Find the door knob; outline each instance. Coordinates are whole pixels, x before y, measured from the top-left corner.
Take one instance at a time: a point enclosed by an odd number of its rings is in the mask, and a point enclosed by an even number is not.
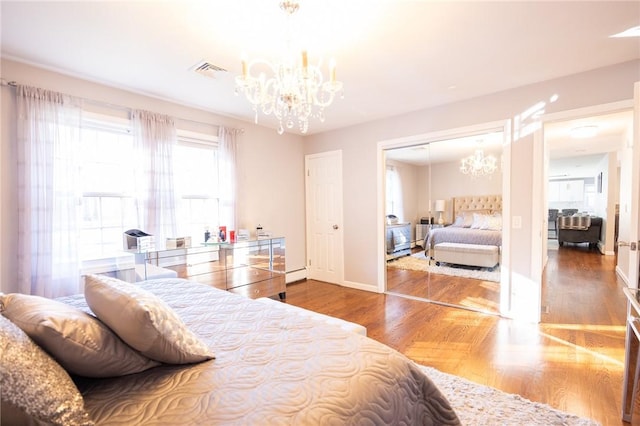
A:
[[[629,246],[629,243],[625,241],[618,241],[617,245],[619,246],[617,247],[624,247]]]
[[[333,228],[335,230],[339,229],[339,227],[336,223],[335,225],[334,223]]]

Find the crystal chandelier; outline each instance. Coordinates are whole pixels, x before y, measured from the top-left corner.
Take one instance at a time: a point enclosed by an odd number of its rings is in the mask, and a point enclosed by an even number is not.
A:
[[[495,157],[491,155],[485,156],[482,149],[477,149],[474,154],[464,158],[461,160],[460,171],[464,174],[468,174],[474,177],[493,174],[497,169],[497,161]]]
[[[295,0],[280,1],[280,8],[287,14],[288,34],[286,53],[279,64],[259,59],[248,62],[243,57],[242,64],[242,75],[236,76],[236,94],[243,93],[252,105],[257,125],[259,109],[266,115],[274,115],[279,121],[278,133],[283,135],[285,127],[292,130],[297,121],[300,131],[305,134],[309,129],[309,118],[316,118],[324,123],[324,108],[332,103],[336,94],[342,94],[343,83],[336,80],[336,68],[333,59],[329,65],[329,78],[326,82],[319,67],[309,64],[306,50],[297,51],[291,47],[292,31],[291,19],[293,15],[299,8],[299,1]]]

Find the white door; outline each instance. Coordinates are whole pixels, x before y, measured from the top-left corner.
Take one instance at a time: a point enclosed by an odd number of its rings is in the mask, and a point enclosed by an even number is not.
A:
[[[342,285],[344,280],[343,237],[342,225],[343,221],[342,182],[342,151],[333,151],[324,153],[305,156],[306,183],[307,269],[308,278]]]
[[[629,269],[628,273],[629,283],[630,287],[640,288],[640,257],[638,249],[640,242],[640,147],[640,82],[636,82],[634,86],[634,113],[632,137],[632,162],[631,197],[629,205],[629,216],[630,220],[629,235],[629,246],[624,248],[629,250]]]
[[[629,287],[636,288],[640,287],[640,259],[638,250],[640,221],[639,213],[640,209],[639,203],[640,195],[640,82],[636,82],[634,86],[634,108],[633,129],[627,137],[627,144],[623,149],[620,161],[620,187],[619,210],[619,232],[617,266],[618,271]]]

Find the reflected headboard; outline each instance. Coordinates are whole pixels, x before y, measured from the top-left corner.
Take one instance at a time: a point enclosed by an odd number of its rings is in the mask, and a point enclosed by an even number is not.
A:
[[[502,211],[502,195],[476,195],[472,196],[453,197],[453,210],[454,218],[458,216],[463,211],[474,211],[481,210],[485,211],[487,210],[493,213]]]

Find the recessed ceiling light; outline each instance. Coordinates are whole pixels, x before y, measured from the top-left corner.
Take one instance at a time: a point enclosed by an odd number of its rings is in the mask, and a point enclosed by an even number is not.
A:
[[[597,135],[598,127],[594,125],[589,125],[585,126],[582,126],[571,129],[571,138],[588,138],[593,137]]]
[[[628,37],[640,37],[640,26],[635,26],[617,34],[615,34],[609,37],[617,38]]]

